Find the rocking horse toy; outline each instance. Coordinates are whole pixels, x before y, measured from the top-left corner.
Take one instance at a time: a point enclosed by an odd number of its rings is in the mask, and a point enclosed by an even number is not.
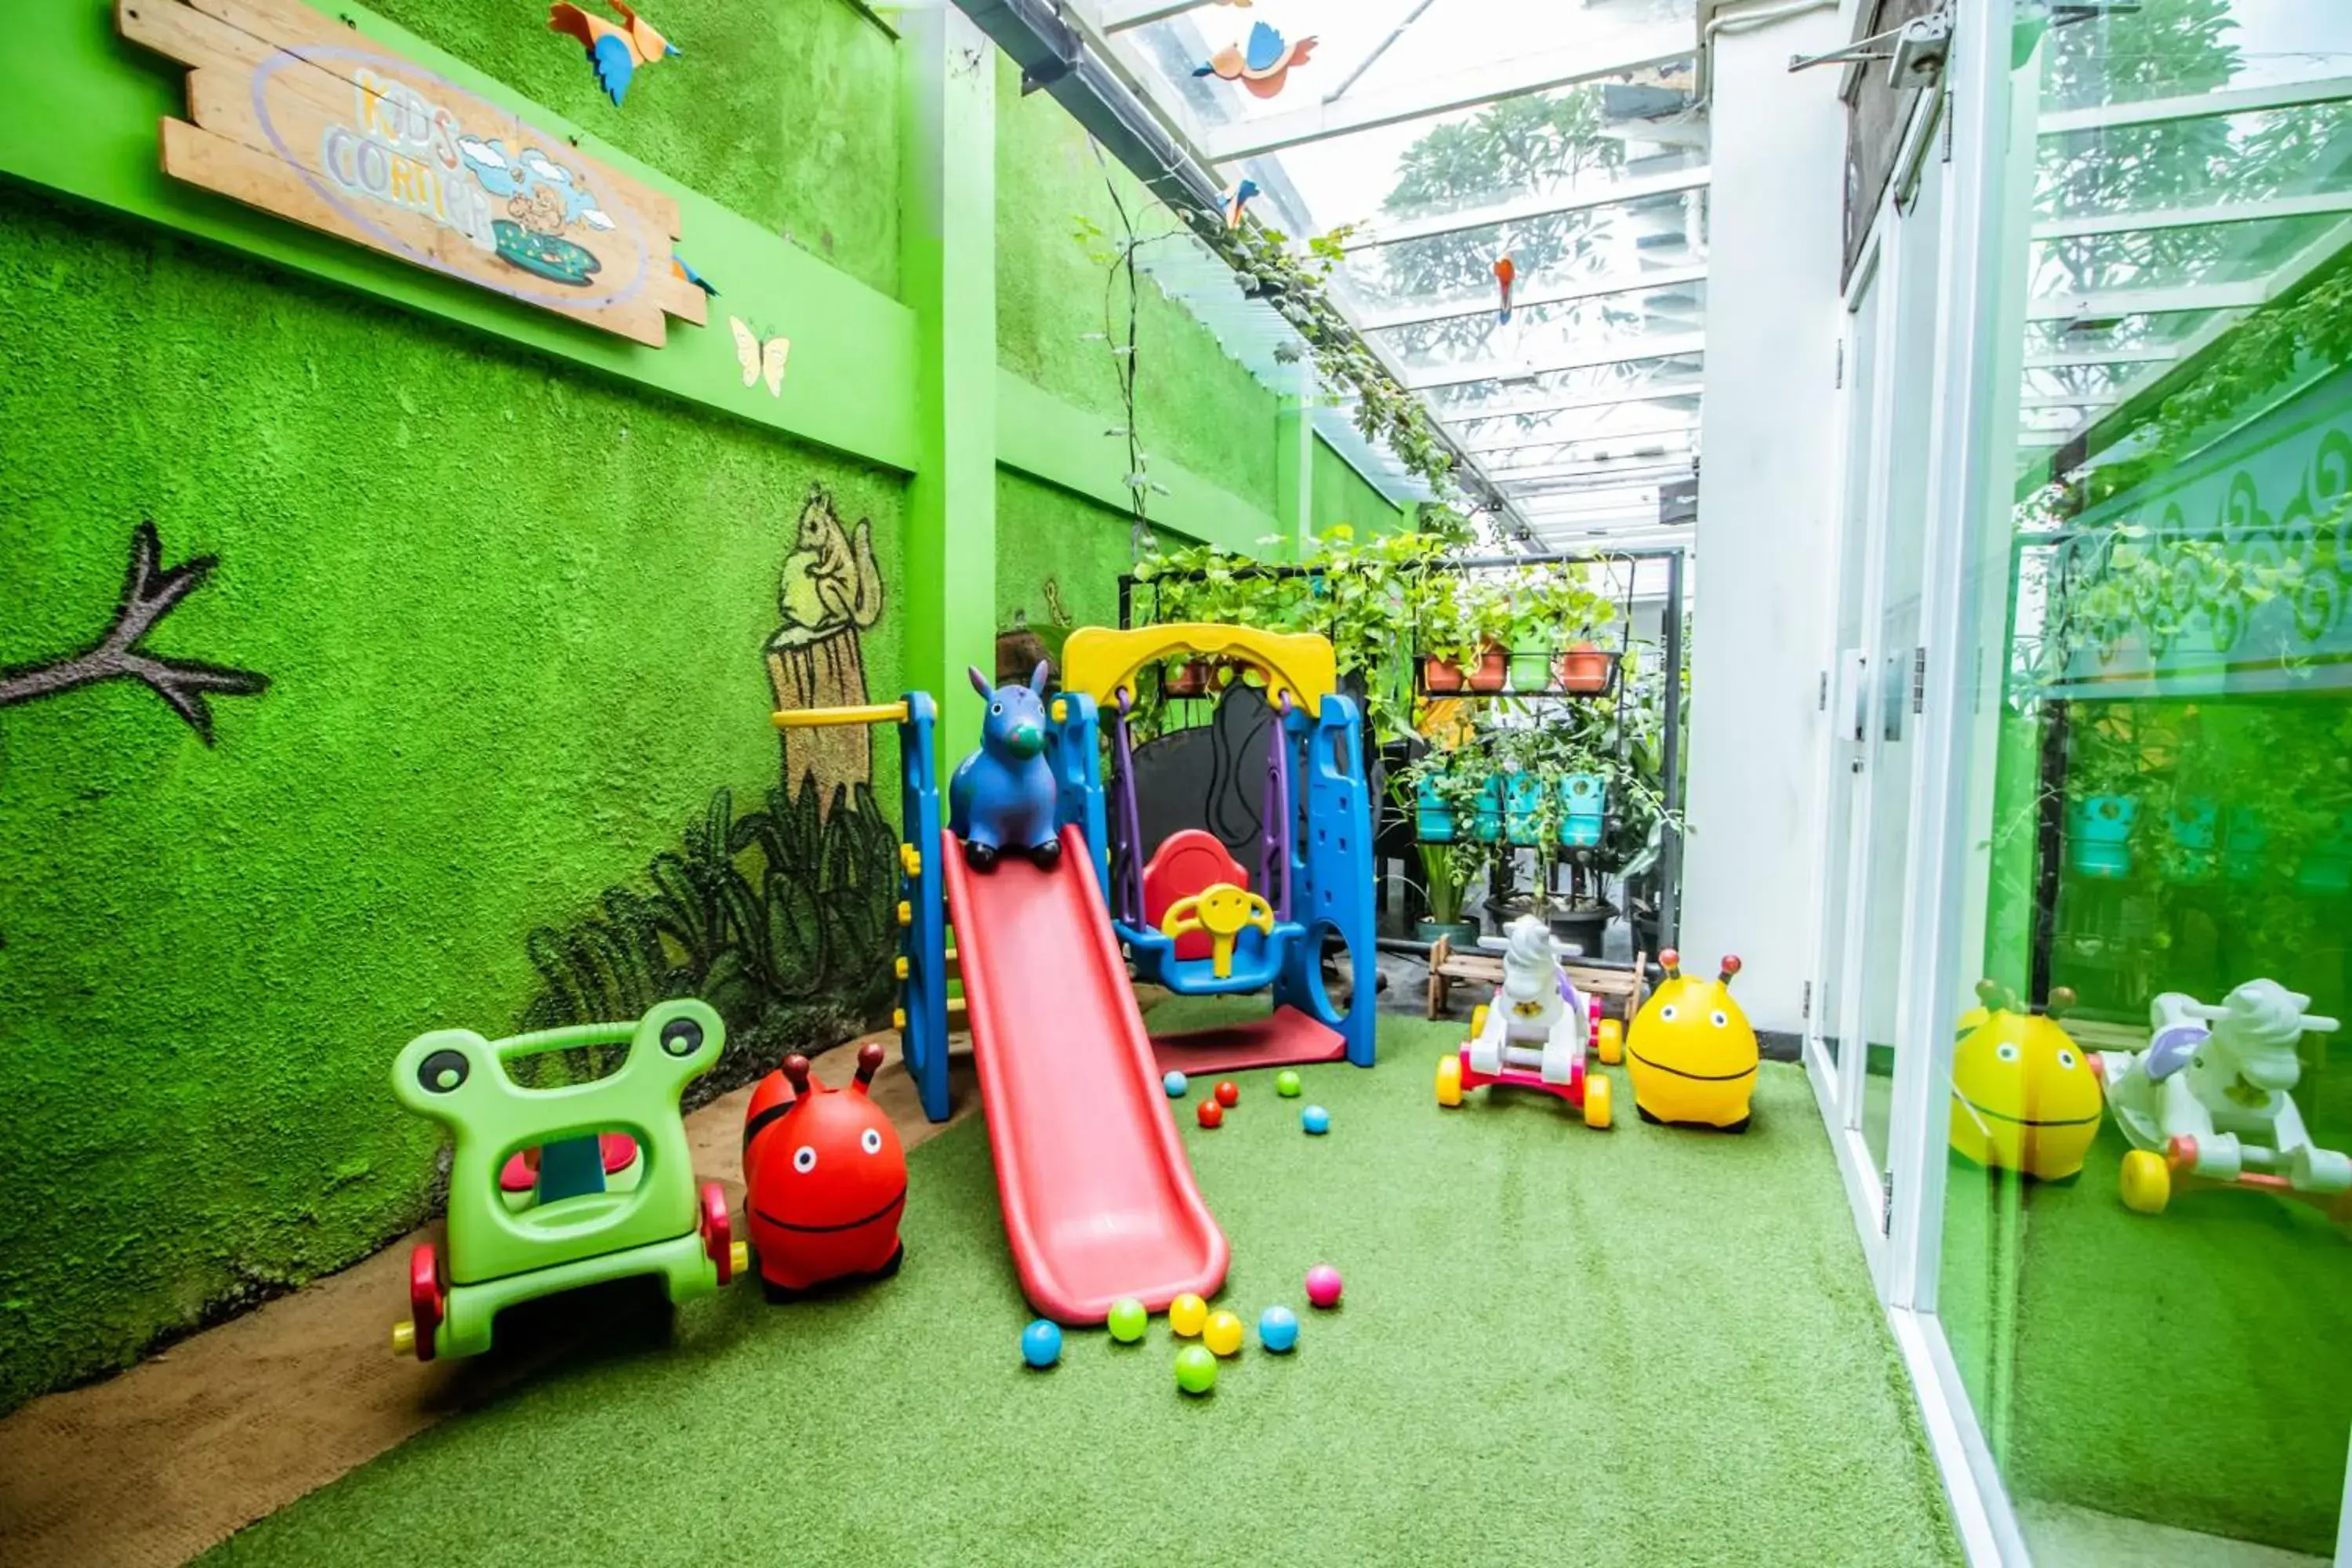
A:
[[[1588,998],[1578,991],[1558,962],[1560,952],[1543,921],[1525,916],[1512,925],[1500,945],[1503,954],[1503,979],[1491,1002],[1475,1010],[1470,1038],[1457,1052],[1439,1059],[1435,1095],[1441,1106],[1459,1107],[1467,1092],[1482,1086],[1499,1085],[1553,1094],[1580,1112],[1587,1126],[1605,1130],[1612,1121],[1610,1081],[1587,1072],[1586,1049],[1600,1040],[1598,996]],[[1612,1046],[1601,1041],[1602,1060],[1614,1060]]]
[[[2209,1186],[2263,1191],[2311,1205],[2342,1224],[2352,1224],[2352,1157],[2315,1143],[2290,1093],[2302,1075],[2297,1047],[2305,1031],[2333,1032],[2338,1021],[2305,1013],[2311,998],[2265,978],[2241,984],[2217,1007],[2176,992],[2160,994],[2152,1003],[2153,1038],[2143,1052],[2102,1052],[2095,1058],[2116,1122],[2134,1147],[2125,1157],[2120,1179],[2123,1201],[2137,1213],[2161,1214],[2174,1192]]]

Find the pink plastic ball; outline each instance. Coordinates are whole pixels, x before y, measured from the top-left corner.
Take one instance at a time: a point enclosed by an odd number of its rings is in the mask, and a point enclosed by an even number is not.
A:
[[[1343,1287],[1341,1276],[1336,1268],[1326,1263],[1310,1268],[1306,1277],[1305,1284],[1306,1293],[1311,1304],[1319,1309],[1328,1309],[1337,1305],[1340,1299]]]

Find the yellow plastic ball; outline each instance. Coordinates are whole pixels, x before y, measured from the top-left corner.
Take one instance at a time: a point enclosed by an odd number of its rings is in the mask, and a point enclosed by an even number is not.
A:
[[[1171,1331],[1181,1337],[1192,1338],[1201,1334],[1209,1316],[1205,1301],[1197,1294],[1187,1293],[1175,1298],[1168,1309],[1168,1321]]]
[[[1203,1343],[1219,1357],[1232,1356],[1239,1352],[1244,1336],[1244,1325],[1237,1315],[1228,1310],[1220,1310],[1209,1317],[1202,1333]]]

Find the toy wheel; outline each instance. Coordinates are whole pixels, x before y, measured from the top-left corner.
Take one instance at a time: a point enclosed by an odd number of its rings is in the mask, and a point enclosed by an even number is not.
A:
[[[1623,1060],[1623,1026],[1621,1020],[1603,1018],[1597,1026],[1596,1049],[1599,1060],[1605,1065],[1619,1065]]]
[[[1461,1063],[1458,1054],[1448,1054],[1440,1059],[1435,1071],[1435,1092],[1437,1102],[1443,1107],[1458,1107],[1464,1099]]]
[[[410,1321],[394,1328],[394,1347],[411,1351],[421,1363],[435,1360],[436,1331],[446,1317],[446,1290],[436,1246],[423,1242],[412,1250],[409,1273]]]
[[[1612,1094],[1611,1080],[1602,1077],[1588,1074],[1585,1080],[1582,1111],[1584,1122],[1591,1129],[1604,1130],[1612,1126]]]
[[[717,1182],[704,1184],[700,1190],[699,1232],[705,1251],[716,1268],[718,1284],[724,1286],[730,1282],[737,1266],[732,1241],[731,1222],[722,1187]]]
[[[2147,1150],[2133,1150],[2125,1154],[2120,1173],[2121,1196],[2126,1207],[2136,1212],[2152,1215],[2163,1213],[2170,1194],[2170,1172],[2165,1158]]]

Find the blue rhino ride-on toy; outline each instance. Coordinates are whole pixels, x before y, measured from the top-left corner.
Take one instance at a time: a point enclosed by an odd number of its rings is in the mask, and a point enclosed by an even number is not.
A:
[[[1014,683],[994,688],[977,668],[967,668],[971,685],[988,704],[981,747],[957,765],[950,783],[950,827],[963,843],[966,861],[973,870],[988,872],[1007,849],[1024,853],[1038,867],[1051,870],[1058,862],[1061,851],[1056,821],[1056,784],[1045,753],[1047,728],[1044,692],[1049,666],[1040,662],[1026,685]]]

